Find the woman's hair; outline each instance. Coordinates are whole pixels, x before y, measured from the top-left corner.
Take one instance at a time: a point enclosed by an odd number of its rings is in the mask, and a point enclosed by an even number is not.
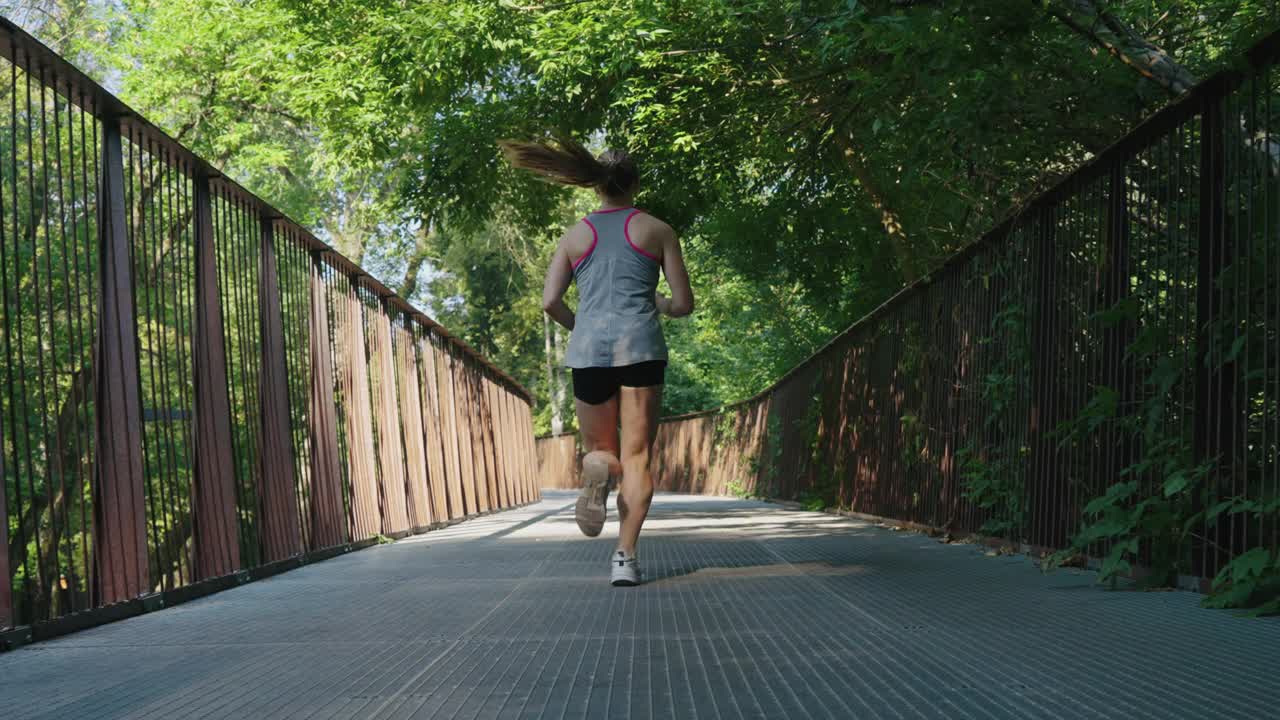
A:
[[[498,143],[508,160],[514,167],[531,171],[549,181],[566,185],[596,188],[611,197],[620,197],[634,192],[639,185],[639,172],[634,161],[625,151],[607,150],[596,158],[581,144],[566,138],[555,139],[555,146],[547,142],[531,142],[504,140]]]

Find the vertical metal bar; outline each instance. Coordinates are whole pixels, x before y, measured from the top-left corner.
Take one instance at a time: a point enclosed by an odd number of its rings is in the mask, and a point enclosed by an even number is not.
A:
[[[521,457],[520,446],[518,442],[520,438],[516,403],[518,402],[514,394],[509,391],[504,393],[507,416],[506,435],[505,443],[508,450],[508,460],[511,478],[510,483],[511,500],[513,505],[524,505],[524,494],[522,490],[523,473],[520,463]]]
[[[1232,228],[1235,251],[1233,301],[1233,326],[1238,336],[1232,339],[1232,348],[1237,340],[1242,341],[1241,351],[1236,357],[1235,364],[1239,369],[1235,407],[1240,409],[1239,432],[1233,434],[1232,455],[1232,496],[1250,500],[1249,479],[1254,476],[1250,468],[1250,429],[1251,403],[1250,338],[1253,333],[1251,280],[1253,259],[1252,236],[1254,213],[1250,211],[1251,195],[1256,183],[1253,152],[1245,153],[1237,142],[1231,144],[1235,158],[1233,178],[1229,183],[1235,194]],[[1250,548],[1250,516],[1233,512],[1229,547],[1232,558]],[[1252,99],[1247,118],[1237,105],[1231,116],[1234,124],[1248,123],[1248,132],[1256,133],[1256,118],[1252,117]],[[1251,76],[1249,86],[1253,88],[1254,82]]]
[[[532,450],[532,423],[528,412],[530,407],[522,400],[517,403],[518,416],[517,437],[519,439],[522,495],[522,499],[525,504],[533,502],[539,490],[540,486],[532,471],[536,455]],[[571,434],[569,440],[572,451],[569,455],[567,466],[575,478],[579,468],[578,463],[578,434]]]
[[[242,381],[245,392],[244,412],[246,420],[246,440],[250,453],[244,464],[246,475],[244,479],[245,495],[251,503],[253,525],[245,529],[256,553],[250,562],[257,564],[264,562],[265,549],[262,543],[265,537],[279,534],[283,527],[272,528],[271,509],[261,491],[263,481],[261,476],[264,434],[263,401],[261,391],[263,340],[261,297],[262,271],[261,228],[261,213],[256,204],[247,198],[236,196],[235,206],[237,258],[235,262],[242,305],[246,310],[241,323],[244,338],[241,351]],[[275,542],[286,545],[288,541],[277,538]],[[259,245],[258,252],[254,252],[255,239]],[[259,292],[254,292],[254,284],[259,285]],[[279,312],[277,292],[277,318]]]
[[[1057,362],[1058,356],[1056,329],[1057,325],[1058,300],[1052,273],[1057,251],[1050,204],[1044,203],[1035,210],[1039,232],[1034,252],[1035,311],[1031,316],[1032,349],[1031,386],[1032,394],[1030,444],[1033,454],[1027,480],[1027,487],[1032,513],[1032,533],[1029,539],[1036,544],[1050,545],[1059,534],[1061,521],[1065,519],[1058,505],[1059,465],[1052,433],[1059,419],[1052,413],[1056,403],[1053,398],[1061,384]]]
[[[166,238],[172,245],[178,242],[173,235],[174,220],[169,203],[172,189],[170,183],[174,170],[166,161],[163,150],[152,143],[148,148],[153,168],[153,185],[158,188],[153,193],[156,220],[152,224],[157,255],[154,259],[154,267],[157,278],[155,317],[151,321],[160,326],[161,346],[155,350],[159,356],[161,398],[163,399],[163,415],[157,419],[163,423],[164,463],[168,475],[163,484],[161,494],[165,520],[166,536],[178,525],[177,497],[181,469],[177,456],[177,444],[173,427],[176,420],[173,413],[174,399],[170,381],[171,366],[180,373],[180,367],[171,357],[178,349],[164,339],[167,300],[165,257],[174,255],[175,247],[166,248]],[[165,566],[161,569],[160,580],[168,587],[173,587],[173,579],[181,570],[181,552],[165,542]],[[151,267],[152,258],[148,257],[146,267]],[[180,385],[183,379],[179,378],[173,384]],[[178,278],[174,276],[175,294]]]
[[[309,279],[298,272],[302,269],[300,249],[296,239],[288,229],[272,234],[281,237],[282,245],[276,248],[283,262],[278,267],[287,275],[280,284],[284,302],[282,303],[283,327],[288,328],[285,342],[287,395],[289,408],[289,438],[294,469],[295,511],[299,523],[301,547],[306,547],[310,540],[310,529],[306,507],[310,492],[308,467],[305,457],[308,445],[307,439],[303,436],[305,411],[302,395],[307,368],[301,354],[303,347],[302,339],[308,329],[303,320],[305,293],[309,293]]]
[[[1224,312],[1219,282],[1222,272],[1230,263],[1225,230],[1225,136],[1223,120],[1223,99],[1219,93],[1207,94],[1201,117],[1200,143],[1197,293],[1196,300],[1196,356],[1195,453],[1197,463],[1212,462],[1215,470],[1208,480],[1205,501],[1210,506],[1218,500],[1218,486],[1226,470],[1223,455],[1224,448],[1230,446],[1222,431],[1223,417],[1230,418],[1230,399],[1234,394],[1225,386],[1231,373],[1222,361],[1224,353],[1217,346],[1221,335]],[[1206,529],[1194,569],[1200,576],[1211,576],[1216,573],[1220,558],[1214,549],[1219,536],[1220,523]]]
[[[507,441],[510,447],[510,459],[513,477],[513,505],[525,505],[528,501],[527,495],[529,476],[540,476],[541,465],[535,450],[535,456],[531,461],[526,462],[524,445],[522,441],[522,428],[520,420],[520,406],[524,403],[513,393],[507,393],[507,404],[509,415],[508,428],[509,436]],[[568,472],[563,476],[568,480]]]
[[[445,471],[445,497],[447,505],[447,520],[465,516],[461,496],[461,472],[456,440],[456,420],[450,370],[450,360],[443,340],[436,332],[430,331],[429,338],[434,359],[434,366],[436,407],[439,419],[439,439]]]
[[[372,332],[377,363],[373,370],[378,379],[376,391],[377,437],[379,465],[380,496],[382,500],[382,526],[384,534],[401,533],[410,529],[405,479],[405,465],[396,392],[396,383],[390,315],[390,308],[384,299],[379,299],[376,306],[368,310],[372,313]]]
[[[58,344],[51,343],[52,392],[53,404],[44,411],[53,416],[53,432],[46,436],[50,455],[48,485],[51,489],[57,476],[57,500],[50,508],[51,533],[54,546],[52,552],[58,572],[55,588],[58,602],[56,606],[60,614],[72,611],[67,575],[72,565],[68,506],[70,501],[65,480],[70,469],[63,463],[69,459],[66,454],[74,438],[68,438],[61,423],[63,412],[58,400],[58,378],[64,375]],[[57,304],[53,243],[55,232],[48,208],[53,206],[50,179],[51,170],[48,155],[48,119],[46,89],[57,86],[57,76],[46,79],[43,66],[41,72],[42,140],[45,216],[45,270],[48,282],[47,302],[49,337],[58,337]],[[70,278],[66,270],[66,228],[65,224],[66,198],[62,184],[62,157],[59,104],[59,94],[55,91],[50,93],[53,109],[54,162],[56,167],[57,228],[63,265],[61,279],[67,325],[63,336],[70,338]]]
[[[338,434],[333,359],[330,332],[327,285],[324,279],[322,262],[315,256],[310,262],[309,359],[311,370],[309,418],[311,481],[310,509],[311,549],[335,546],[346,542],[348,537],[343,504],[343,484]]]
[[[91,576],[90,546],[88,512],[85,488],[90,484],[90,477],[84,466],[85,460],[93,457],[90,407],[87,398],[92,388],[92,347],[95,324],[90,314],[89,330],[86,335],[83,325],[85,312],[92,313],[92,258],[88,242],[89,220],[85,216],[82,235],[76,214],[73,218],[76,311],[78,344],[77,355],[83,365],[81,372],[86,381],[78,390],[87,400],[78,403],[76,418],[82,450],[77,476],[76,496],[80,501],[80,536],[82,569],[87,576]],[[86,112],[82,110],[77,113],[79,117],[80,174],[84,213],[89,210],[89,186],[87,169],[88,145],[86,129]],[[68,131],[72,147],[76,147],[74,113],[68,112]],[[77,198],[75,158],[73,154],[71,165],[71,196]],[[90,275],[85,287],[81,286],[81,276],[84,272]],[[0,221],[0,242],[3,242],[3,223]],[[83,592],[88,592],[87,579],[83,579]],[[82,582],[76,582],[77,593],[81,592]],[[0,274],[4,273],[4,263],[0,258]],[[81,597],[87,604],[89,598]],[[82,249],[86,256],[81,258]]]
[[[0,451],[0,629],[11,627],[13,623],[12,589],[11,584],[12,579],[8,548],[8,530],[9,526],[7,509],[8,501],[8,493],[4,462],[4,453]],[[0,450],[4,447],[4,424],[0,420]]]
[[[474,497],[475,501],[474,512],[485,512],[489,511],[488,475],[484,458],[485,450],[482,410],[477,390],[479,370],[470,357],[464,354],[462,366],[463,370],[463,388],[466,405],[466,418],[469,429],[468,441],[472,466],[474,470]]]
[[[186,354],[189,349],[188,340],[192,335],[188,312],[191,305],[192,283],[188,281],[189,259],[183,250],[189,250],[189,243],[183,241],[184,230],[191,224],[191,214],[182,200],[188,196],[182,191],[189,179],[182,164],[166,151],[165,159],[169,169],[169,186],[165,196],[165,204],[168,210],[173,249],[169,251],[169,271],[173,276],[174,327],[176,342],[178,377],[174,379],[178,403],[187,414],[175,438],[174,465],[174,486],[170,495],[175,500],[169,515],[174,527],[170,530],[183,538],[182,549],[178,552],[177,581],[179,585],[191,579],[192,563],[186,538],[191,534],[191,516],[188,502],[178,502],[179,488],[183,475],[192,470],[191,413],[191,395],[188,391],[192,379],[191,360]]]
[[[141,311],[139,335],[140,365],[139,387],[145,403],[149,403],[153,414],[159,407],[156,396],[157,376],[155,357],[158,352],[155,338],[151,281],[146,263],[151,254],[149,235],[154,225],[154,203],[148,201],[154,190],[154,177],[148,178],[143,163],[142,137],[140,131],[135,139],[132,127],[128,133],[128,187],[125,204],[129,210],[126,226],[130,236],[130,246],[135,268],[135,302],[141,302]],[[142,436],[147,511],[150,534],[149,543],[155,571],[160,573],[167,563],[167,557],[161,557],[160,525],[164,506],[163,500],[165,479],[162,466],[156,469],[156,455],[162,454],[162,448],[157,447],[157,439],[151,436],[155,420],[147,424],[145,417]],[[159,578],[152,577],[152,586],[156,585]],[[146,352],[140,349],[145,338]],[[142,187],[135,189],[135,182]],[[140,361],[145,356],[145,365]]]
[[[494,459],[493,430],[493,412],[488,400],[488,383],[487,370],[478,367],[473,384],[476,401],[476,414],[479,424],[480,437],[478,447],[482,456],[482,464],[486,478],[484,494],[487,498],[486,509],[497,509],[500,505],[496,464]]]
[[[499,442],[502,453],[504,472],[504,484],[508,507],[518,504],[516,489],[516,466],[513,460],[513,443],[516,437],[512,423],[512,393],[504,386],[498,386],[497,392],[500,403],[502,422],[501,426],[502,430]]]
[[[495,392],[495,383],[486,376],[485,381],[485,392],[486,404],[489,410],[489,431],[491,460],[494,470],[495,497],[494,502],[496,508],[501,509],[508,506],[508,501],[505,484],[505,476],[501,460],[501,450],[502,432],[500,407]]]
[[[137,380],[139,376],[132,269],[125,220],[123,153],[119,119],[108,115],[101,119],[101,168],[98,227],[100,292],[96,395],[97,429],[94,505],[95,604],[107,604],[133,598],[147,591],[148,578],[143,479],[141,402]]]
[[[192,495],[195,566],[195,579],[202,579],[229,574],[241,568],[240,549],[236,505],[235,474],[224,328],[220,299],[210,183],[207,174],[198,173],[194,181],[196,295],[195,299],[194,366],[195,410],[196,414],[194,478]]]
[[[1274,344],[1268,343],[1271,360],[1268,364],[1265,389],[1267,412],[1272,419],[1269,436],[1264,441],[1264,447],[1270,448],[1280,446],[1280,382],[1280,334],[1280,328],[1271,328],[1280,318],[1280,283],[1268,282],[1264,303],[1267,310],[1267,327],[1263,337],[1274,336]],[[1264,190],[1263,203],[1264,210],[1263,231],[1268,254],[1265,263],[1265,277],[1270,278],[1280,256],[1273,260],[1273,246],[1276,242],[1276,233],[1272,230],[1276,219],[1272,214],[1276,184],[1270,173],[1263,171]],[[1264,147],[1272,147],[1273,102],[1272,65],[1268,65],[1262,70],[1263,102],[1265,107],[1263,139]],[[1261,531],[1261,542],[1268,543],[1273,553],[1280,553],[1280,519],[1273,516],[1269,518],[1271,529],[1269,540],[1264,526]],[[1268,452],[1271,465],[1270,498],[1280,497],[1280,458]],[[1267,491],[1265,474],[1261,491]]]
[[[500,437],[499,417],[492,391],[492,380],[487,369],[482,368],[478,379],[478,388],[479,402],[481,406],[482,428],[484,432],[485,462],[489,479],[488,483],[491,507],[495,510],[504,508],[501,470],[499,460],[498,442]]]
[[[196,264],[194,191],[193,176],[186,161],[178,161],[174,172],[180,184],[176,199],[187,241],[176,238],[180,248],[174,253],[174,272],[180,283],[177,294],[177,324],[180,338],[178,345],[179,362],[185,373],[179,383],[179,398],[188,415],[184,424],[182,466],[186,470],[185,501],[179,522],[184,526],[183,537],[189,537],[194,529],[190,491],[196,459],[196,425],[194,414],[195,349],[194,345],[195,325]],[[186,583],[194,579],[195,568],[194,553],[189,543],[183,542],[186,566],[181,580]]]
[[[221,188],[216,240],[221,298],[225,313],[232,317],[224,326],[228,393],[231,410],[231,430],[238,537],[245,566],[255,566],[260,560],[257,532],[261,514],[261,507],[252,475],[256,469],[253,464],[256,437],[253,425],[253,389],[247,366],[251,336],[249,305],[243,282],[243,254],[245,238],[241,225],[242,214],[238,197],[230,192],[225,185]]]
[[[27,551],[28,539],[24,515],[22,459],[18,431],[19,426],[25,428],[26,411],[19,413],[18,389],[19,381],[25,382],[25,372],[15,363],[14,348],[16,343],[21,358],[21,295],[18,290],[21,284],[20,253],[14,252],[13,293],[10,287],[8,248],[15,249],[21,236],[18,188],[20,184],[18,170],[18,108],[17,51],[15,47],[9,60],[11,67],[9,91],[10,95],[10,163],[13,191],[9,211],[13,218],[12,233],[6,238],[3,225],[3,205],[0,203],[0,287],[3,293],[5,361],[4,365],[9,427],[12,438],[12,466],[15,474],[13,484],[16,516],[19,520],[17,524],[17,546],[19,551],[16,566],[10,569],[6,558],[5,588],[10,590],[10,574],[20,567],[23,572],[22,593],[27,607],[31,606],[31,570]],[[30,502],[35,503],[35,495],[29,492]],[[8,482],[0,490],[7,494]],[[6,591],[5,602],[12,596]],[[23,424],[19,425],[19,417],[23,417]]]
[[[12,575],[14,568],[10,566],[7,507],[8,503],[8,483],[5,465],[4,419],[0,418],[0,627],[11,627],[14,623],[12,592]],[[11,334],[12,323],[8,277],[7,247],[11,244],[3,221],[5,206],[4,192],[0,191],[0,311],[4,312],[3,331],[5,351],[4,384],[8,397],[9,420],[11,429],[16,418],[12,393],[14,388]],[[20,478],[15,474],[14,484],[16,499],[15,511],[20,519],[22,514],[21,487]],[[20,521],[18,528],[19,546],[23,549],[19,565],[25,565],[25,535]],[[16,99],[16,57],[10,60],[14,81],[9,88],[11,95]],[[15,202],[10,210],[15,218],[15,234],[16,238],[17,207]],[[11,116],[11,122],[16,129],[16,111]],[[17,444],[16,435],[13,444],[16,465]],[[10,151],[16,159],[16,145],[11,145]],[[15,173],[14,180],[15,188],[17,183]]]
[[[490,430],[491,417],[485,396],[485,369],[477,366],[472,379],[472,386],[474,413],[478,435],[476,447],[478,454],[478,467],[484,476],[484,481],[481,485],[479,494],[482,499],[482,510],[489,510],[497,508],[495,475],[491,457]]]
[[[504,408],[506,416],[504,443],[507,449],[507,460],[509,472],[509,491],[511,504],[515,506],[523,503],[520,485],[522,476],[519,462],[520,456],[519,447],[517,443],[520,436],[517,429],[516,398],[513,392],[509,388],[503,387]],[[534,464],[536,473],[537,463]]]
[[[515,408],[517,412],[513,441],[517,450],[517,461],[519,472],[519,499],[522,504],[527,504],[533,501],[536,482],[533,471],[536,461],[536,453],[531,452],[532,444],[531,424],[526,424],[526,418],[525,411],[527,407],[523,400],[517,400]],[[577,436],[570,436],[576,440]]]
[[[374,446],[368,360],[363,315],[363,305],[354,282],[344,276],[341,302],[344,318],[340,327],[344,357],[343,397],[346,422],[348,459],[352,497],[353,539],[362,540],[375,536],[380,530],[376,460],[376,452]]]
[[[417,344],[414,340],[412,329],[407,318],[400,317],[394,330],[394,343],[396,351],[396,367],[399,375],[398,392],[401,425],[400,432],[404,449],[406,473],[406,491],[410,526],[416,530],[428,527],[433,521],[430,496],[430,475],[426,449],[417,357]]]
[[[59,574],[57,510],[54,488],[61,480],[57,465],[57,449],[52,442],[48,422],[50,410],[44,339],[53,332],[52,320],[46,331],[44,310],[52,314],[53,307],[50,235],[50,194],[48,190],[48,173],[46,91],[42,65],[38,69],[39,99],[39,115],[40,189],[36,187],[35,153],[32,143],[33,119],[28,118],[28,186],[32,213],[39,207],[39,219],[30,225],[32,297],[34,301],[35,337],[38,341],[35,348],[36,361],[37,411],[39,430],[38,445],[43,448],[43,470],[46,507],[48,514],[48,533],[43,539],[38,516],[35,526],[38,540],[45,546],[40,561],[41,598],[55,586],[54,576]],[[45,267],[42,274],[40,262],[39,236],[43,230]],[[56,597],[48,594],[43,610],[53,614]],[[27,72],[27,105],[30,114],[32,98],[30,87],[32,68]],[[41,295],[42,279],[47,290],[45,297]],[[51,371],[56,373],[56,364]]]
[[[520,435],[525,452],[525,462],[521,464],[525,469],[528,480],[531,501],[541,500],[540,488],[536,484],[532,471],[536,456],[533,445],[534,438],[533,433],[533,424],[531,412],[531,406],[521,401],[521,406],[524,420],[520,429]]]
[[[491,458],[493,466],[495,492],[494,501],[495,509],[502,509],[508,507],[509,500],[505,485],[505,474],[502,459],[502,444],[503,439],[502,424],[502,417],[496,383],[491,377],[486,377],[485,397],[490,419],[489,429]]]
[[[470,429],[467,419],[468,406],[466,402],[465,383],[466,368],[464,362],[459,360],[452,344],[446,341],[444,349],[446,354],[449,379],[450,401],[454,419],[454,432],[459,472],[461,497],[461,516],[474,514],[476,510],[474,464],[470,452],[471,440]]]
[[[258,302],[262,335],[260,339],[261,367],[259,392],[262,433],[259,478],[264,517],[259,520],[264,561],[271,562],[297,554],[301,549],[301,534],[295,482],[295,461],[291,439],[289,384],[285,347],[274,221],[265,215],[260,221],[260,274],[258,286]]]
[[[452,479],[456,474],[453,469],[447,442],[449,425],[444,410],[445,399],[440,378],[440,359],[432,331],[428,328],[422,328],[419,343],[420,360],[425,378],[422,389],[424,404],[426,440],[428,444],[431,476],[433,516],[437,522],[451,519],[449,495]]]

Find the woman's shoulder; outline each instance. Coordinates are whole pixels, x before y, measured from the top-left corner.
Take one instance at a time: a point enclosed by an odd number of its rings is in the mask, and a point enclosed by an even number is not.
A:
[[[629,222],[631,229],[636,230],[637,229],[660,237],[674,236],[674,231],[672,227],[664,221],[648,212],[648,211],[638,209],[632,215]]]
[[[584,254],[594,242],[595,236],[593,229],[587,220],[583,218],[565,230],[559,241],[559,245],[572,256],[576,256]]]

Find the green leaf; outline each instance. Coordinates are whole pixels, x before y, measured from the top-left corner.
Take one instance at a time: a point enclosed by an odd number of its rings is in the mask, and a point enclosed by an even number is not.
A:
[[[1181,492],[1187,488],[1190,483],[1190,479],[1183,471],[1177,471],[1164,482],[1163,487],[1164,497],[1168,498]]]
[[[1228,566],[1231,571],[1231,579],[1233,583],[1241,583],[1260,575],[1270,564],[1272,559],[1270,550],[1260,547],[1256,547],[1238,556]]]
[[[1231,347],[1225,359],[1225,362],[1233,362],[1238,358],[1247,341],[1248,337],[1247,334],[1236,338]]]

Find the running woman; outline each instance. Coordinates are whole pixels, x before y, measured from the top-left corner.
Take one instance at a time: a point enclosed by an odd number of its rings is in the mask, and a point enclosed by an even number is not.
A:
[[[668,353],[658,314],[681,317],[692,313],[694,300],[678,239],[669,225],[632,205],[641,180],[636,163],[627,153],[612,149],[596,157],[576,141],[560,140],[554,144],[508,141],[499,143],[511,164],[555,183],[594,189],[601,207],[568,229],[560,239],[546,273],[542,307],[549,316],[572,332],[564,361],[571,370],[577,417],[585,451],[582,469],[583,488],[575,509],[578,526],[587,537],[598,536],[604,526],[610,482],[622,476],[617,502],[620,519],[619,541],[610,561],[613,586],[634,586],[642,581],[635,548],[653,495],[651,461]],[[577,282],[579,300],[576,314],[562,300],[571,282]],[[656,292],[661,269],[671,289],[670,298]]]

